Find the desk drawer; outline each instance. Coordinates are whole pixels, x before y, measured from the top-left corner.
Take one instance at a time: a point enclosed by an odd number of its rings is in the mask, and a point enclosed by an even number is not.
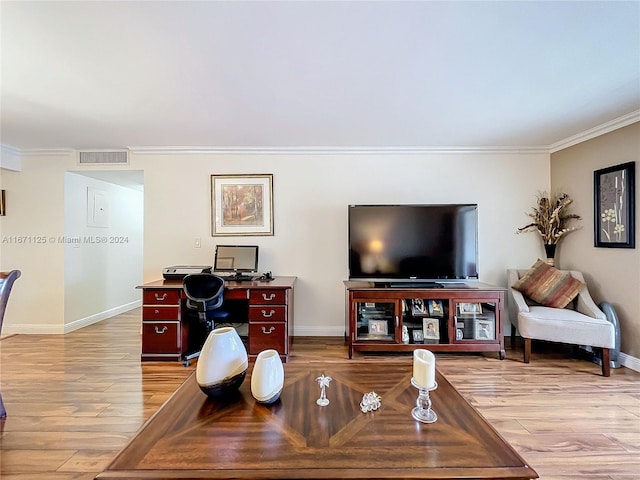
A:
[[[281,354],[286,354],[286,344],[287,340],[286,327],[286,323],[274,323],[266,322],[262,323],[249,324],[249,354],[256,355],[262,351],[268,349],[274,349]]]
[[[172,354],[181,352],[181,345],[180,324],[176,322],[148,322],[143,324],[142,339],[142,353],[155,353]]]
[[[268,304],[279,304],[281,305],[286,303],[286,290],[282,289],[252,289],[250,293],[250,303],[256,305],[254,304],[259,304],[263,305]]]
[[[225,289],[224,294],[224,299],[239,300],[245,300],[249,299],[249,294],[248,289]]]
[[[180,305],[180,294],[181,290],[177,289],[143,289],[143,304],[148,305]]]
[[[275,322],[282,322],[286,321],[286,307],[282,305],[263,305],[253,306],[253,305],[249,307],[249,322],[260,322],[264,321]]]
[[[143,322],[162,320],[172,320],[176,321],[180,319],[180,306],[159,306],[155,307],[151,306],[143,306]]]

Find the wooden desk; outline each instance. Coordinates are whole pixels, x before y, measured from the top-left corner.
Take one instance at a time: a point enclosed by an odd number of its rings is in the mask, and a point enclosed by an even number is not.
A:
[[[230,401],[211,400],[202,393],[192,375],[145,425],[97,479],[226,479],[383,479],[395,478],[448,479],[537,479],[537,474],[520,456],[464,399],[441,374],[437,374],[438,389],[432,392],[433,408],[439,417],[435,424],[422,424],[412,419],[411,410],[415,405],[417,390],[410,385],[411,363],[354,362],[285,364],[285,385],[279,401],[269,407],[256,403],[250,392],[251,367],[238,395]],[[358,409],[362,395],[373,390],[383,397],[380,410],[364,414]],[[322,373],[333,377],[326,394],[331,403],[326,408],[315,405],[320,391],[314,379]]]
[[[292,339],[293,319],[293,286],[297,277],[275,277],[273,281],[225,282],[224,307],[231,312],[228,322],[247,324],[248,330],[245,339],[248,353],[251,357],[266,349],[276,349],[287,362]],[[142,325],[142,361],[181,361],[186,354],[196,349],[194,343],[200,341],[190,330],[190,322],[181,280],[159,280],[138,286],[143,292]]]

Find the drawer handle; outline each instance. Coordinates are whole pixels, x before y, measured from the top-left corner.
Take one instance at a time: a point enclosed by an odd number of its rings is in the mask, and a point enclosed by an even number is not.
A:
[[[162,296],[158,296],[160,295],[157,293],[155,293],[155,299],[158,301],[162,301],[166,299],[167,295],[166,291]]]
[[[273,293],[272,293],[267,297],[268,296],[264,293],[262,293],[263,300],[267,301],[271,301],[272,300],[275,298],[275,294]]]
[[[267,334],[271,334],[275,329],[275,327],[273,326],[270,327],[268,332],[264,326],[261,327],[263,333],[269,335]]]
[[[163,330],[159,330],[158,326],[155,326],[155,333],[158,334],[164,334],[168,327],[166,325],[161,329]]]
[[[161,312],[157,309],[155,309],[154,312],[156,315],[160,313]]]
[[[268,313],[264,310],[261,310],[262,316],[265,318],[269,318],[273,316],[276,313],[275,310],[269,310],[271,311],[267,314]]]

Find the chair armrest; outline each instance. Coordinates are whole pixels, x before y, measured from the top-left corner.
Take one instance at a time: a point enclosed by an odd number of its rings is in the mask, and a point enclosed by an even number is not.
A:
[[[607,319],[605,314],[600,310],[591,297],[585,285],[576,298],[576,311],[590,317],[605,320]]]
[[[511,293],[514,300],[516,304],[518,312],[525,312],[523,313],[529,312],[529,307],[524,298],[523,294],[515,289],[511,288]]]
[[[512,288],[510,288],[513,298],[516,304],[518,312],[529,312],[529,307],[524,298],[522,293]],[[519,275],[517,269],[507,269],[507,276],[508,286],[510,287],[514,284],[519,280]]]
[[[606,315],[597,306],[591,297],[587,287],[586,282],[582,273],[578,271],[572,270],[568,272],[575,278],[582,282],[584,286],[579,293],[575,300],[575,310],[587,316],[603,320],[607,320]]]

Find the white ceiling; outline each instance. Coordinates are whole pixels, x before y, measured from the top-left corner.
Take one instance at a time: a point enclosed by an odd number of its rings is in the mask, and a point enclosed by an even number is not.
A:
[[[545,147],[640,109],[640,1],[505,1],[318,1],[241,1],[35,2],[1,0],[1,145],[19,149],[155,147],[250,148],[435,148]]]

